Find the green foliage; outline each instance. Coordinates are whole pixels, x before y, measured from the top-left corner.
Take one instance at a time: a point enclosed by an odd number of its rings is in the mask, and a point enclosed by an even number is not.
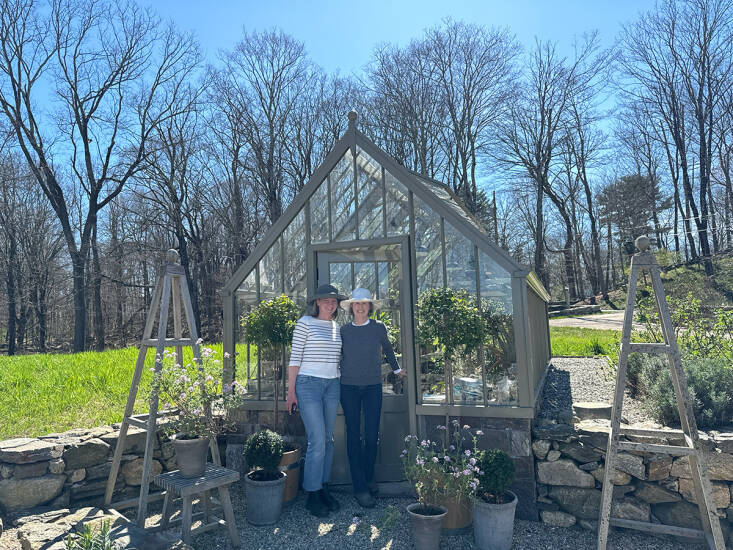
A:
[[[278,433],[265,429],[252,434],[246,441],[244,449],[244,455],[246,462],[250,468],[254,468],[261,471],[258,475],[259,480],[276,479],[279,477],[279,466],[284,450],[284,444],[282,438]]]
[[[730,424],[733,420],[733,402],[730,398],[733,393],[733,366],[726,359],[719,357],[705,358],[687,354],[683,356],[683,368],[686,374],[695,417],[699,428],[708,429]],[[629,359],[629,373],[638,383],[643,394],[644,405],[655,420],[665,425],[679,425],[679,415],[667,357],[645,354],[632,354]]]
[[[252,311],[244,317],[242,322],[245,332],[246,343],[255,344],[260,347],[269,348],[290,343],[294,328],[300,315],[300,309],[291,298],[285,295],[263,301]]]
[[[689,292],[685,297],[679,298],[670,297],[668,301],[671,317],[680,349],[691,356],[700,357],[718,357],[733,361],[733,312],[723,307],[709,309],[705,307],[695,293]],[[637,293],[637,320],[645,325],[647,334],[653,341],[662,342],[661,324],[653,293],[647,288],[642,287]]]
[[[387,332],[388,339],[393,348],[395,353],[399,354],[401,350],[399,328],[394,323],[388,311],[376,310],[371,313],[371,318],[384,324]]]
[[[214,350],[204,346],[200,350],[201,361],[193,360],[182,365],[178,363],[174,352],[164,351],[160,375],[152,381],[151,393],[157,390],[163,410],[174,411],[162,428],[170,435],[175,434],[182,438],[213,437],[230,429],[233,423],[230,413],[240,406],[245,396],[245,389],[237,382],[222,387],[222,364]]]
[[[99,530],[92,529],[90,525],[85,525],[83,530],[78,538],[74,539],[72,535],[68,535],[65,545],[66,550],[113,550],[119,546],[110,538],[110,521],[104,520],[101,525]]]
[[[514,357],[515,345],[513,326],[513,321],[511,313],[506,311],[504,305],[493,300],[481,299],[481,315],[484,322],[484,344],[492,362],[489,370],[502,369],[506,372]]]
[[[408,435],[405,439],[406,446],[401,455],[405,477],[414,488],[420,503],[426,506],[437,505],[445,499],[466,497],[473,493],[478,486],[479,482],[476,476],[480,470],[477,465],[478,449],[478,436],[482,436],[483,432],[477,431],[473,435],[468,425],[461,426],[457,420],[453,420],[449,446],[446,448],[441,439],[449,428],[440,425],[436,428],[440,434],[437,440],[419,440],[415,435]]]
[[[491,449],[482,453],[477,464],[480,470],[478,475],[479,485],[477,491],[478,496],[487,502],[499,504],[503,502],[504,495],[513,481],[515,476],[515,463],[507,453],[498,449]]]
[[[444,348],[445,356],[450,359],[456,352],[461,352],[463,356],[467,356],[482,344],[485,333],[485,324],[471,296],[464,290],[456,290],[449,288],[437,288],[425,291],[420,297],[418,305],[420,329],[419,331],[420,339],[423,344],[431,344],[435,341]]]

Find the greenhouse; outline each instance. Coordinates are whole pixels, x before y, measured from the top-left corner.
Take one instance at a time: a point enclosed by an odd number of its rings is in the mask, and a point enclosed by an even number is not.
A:
[[[286,294],[305,309],[307,296],[320,284],[331,283],[348,295],[354,287],[365,287],[387,304],[377,315],[388,326],[401,366],[409,372],[404,384],[384,365],[382,430],[377,468],[380,480],[401,479],[399,456],[405,434],[424,432],[447,417],[493,420],[490,425],[526,426],[522,433],[529,431],[550,356],[547,304],[549,296],[535,275],[493,242],[446,185],[415,173],[398,164],[356,128],[356,113],[350,112],[347,130],[289,207],[224,287],[224,323],[225,379],[246,384],[249,410],[272,411],[277,387],[280,412],[284,410],[287,386],[286,349],[276,361],[261,356],[243,340],[241,318],[262,300]],[[447,370],[439,346],[420,337],[420,321],[416,313],[421,296],[428,290],[443,287],[465,290],[491,327],[481,346],[466,357],[457,356]],[[344,446],[337,443],[332,481],[348,480],[348,465]],[[338,417],[336,434],[343,433],[342,416]]]

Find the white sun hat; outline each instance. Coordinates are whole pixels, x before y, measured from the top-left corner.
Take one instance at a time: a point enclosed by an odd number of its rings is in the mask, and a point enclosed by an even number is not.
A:
[[[367,289],[363,288],[357,288],[352,291],[351,299],[343,300],[340,304],[344,310],[348,311],[352,303],[357,302],[361,302],[372,303],[375,309],[380,309],[384,307],[385,303],[383,300],[379,300],[373,299],[371,292]]]

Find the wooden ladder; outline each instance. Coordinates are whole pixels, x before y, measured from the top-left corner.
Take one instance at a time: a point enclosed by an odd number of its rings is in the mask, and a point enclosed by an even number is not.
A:
[[[725,545],[712,497],[711,485],[707,476],[705,458],[702,450],[680,354],[661,280],[659,267],[653,254],[648,250],[650,243],[648,237],[640,237],[635,241],[638,252],[632,257],[631,262],[615,392],[611,418],[611,426],[606,454],[597,543],[598,550],[606,550],[609,526],[613,526],[704,540],[710,549],[725,550]],[[618,450],[660,453],[675,456],[688,456],[694,489],[694,494],[700,510],[702,530],[616,518],[610,518],[613,490],[613,480]],[[679,446],[623,441],[619,440],[622,435],[669,437],[670,431],[620,428],[624,393],[627,377],[628,356],[631,352],[652,353],[662,353],[668,355],[670,371],[675,393],[685,445]],[[664,343],[630,343],[638,273],[642,268],[650,271],[653,290],[660,317]]]
[[[195,362],[200,365],[200,349],[191,300],[184,269],[178,262],[178,252],[172,249],[167,252],[167,264],[158,279],[144,329],[130,389],[106,487],[104,502],[105,508],[115,510],[137,506],[137,524],[144,528],[147,512],[151,468],[156,437],[158,419],[169,413],[158,411],[159,397],[155,390],[151,391],[149,412],[145,414],[132,414],[148,350],[155,348],[154,377],[160,376],[164,350],[168,347],[175,347],[177,362],[183,366],[183,346],[192,347]],[[128,430],[131,425],[147,430],[139,498],[111,503],[124,449]],[[212,440],[210,446],[214,463],[219,467],[221,463],[217,443]],[[173,338],[166,337],[171,302],[173,307]],[[182,306],[185,313],[189,336],[184,339],[181,314]],[[158,312],[157,338],[152,338],[155,319]]]

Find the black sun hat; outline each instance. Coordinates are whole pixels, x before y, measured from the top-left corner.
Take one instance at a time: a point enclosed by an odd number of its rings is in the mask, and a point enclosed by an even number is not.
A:
[[[337,288],[329,284],[328,284],[318,286],[314,295],[308,299],[308,303],[311,304],[318,299],[331,298],[335,298],[340,302],[347,298],[339,292]]]

